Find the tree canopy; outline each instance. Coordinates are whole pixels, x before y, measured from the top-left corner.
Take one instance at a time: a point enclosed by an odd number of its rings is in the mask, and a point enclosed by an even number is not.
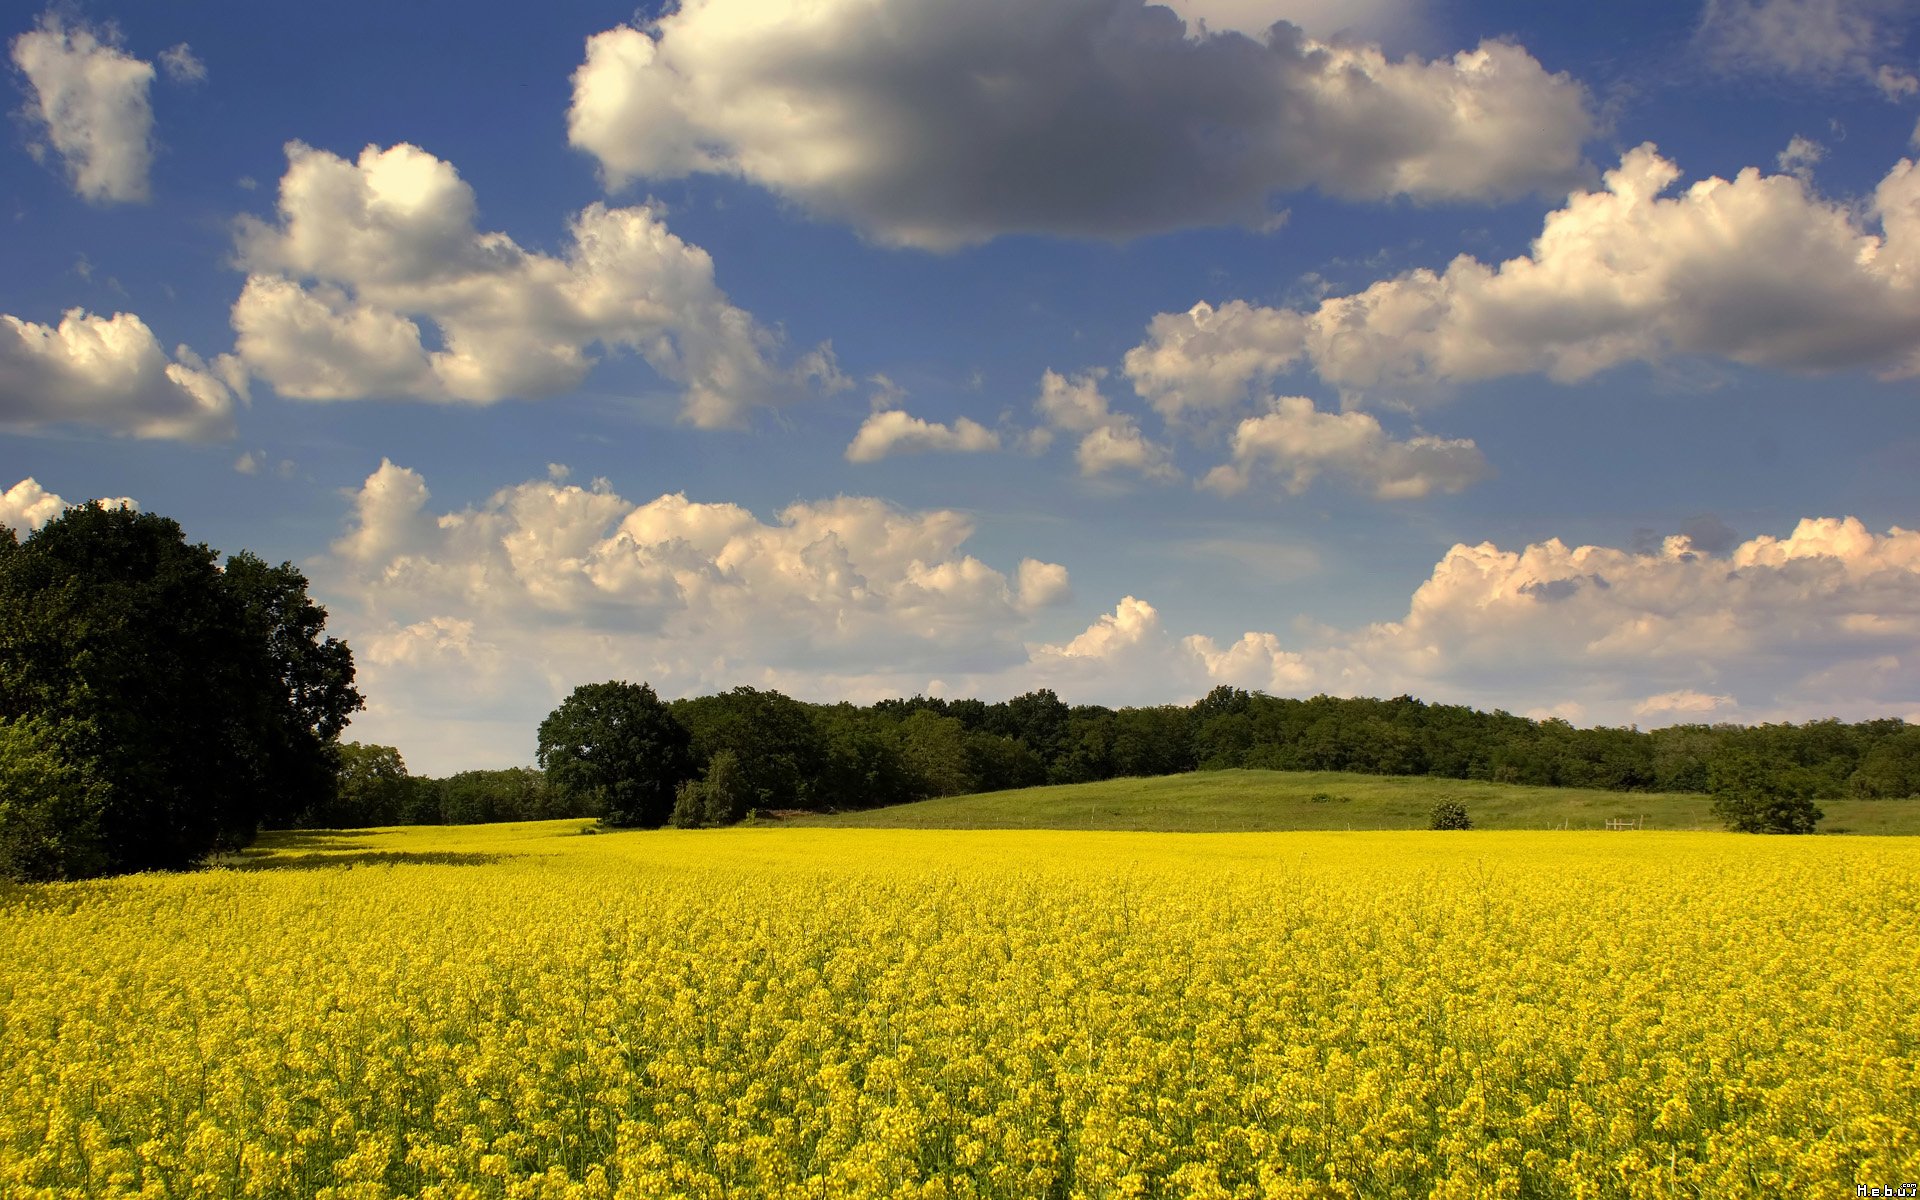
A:
[[[655,828],[668,821],[679,784],[695,775],[690,734],[648,685],[613,681],[579,686],[539,725],[537,760],[562,801],[601,816],[610,824]]]
[[[19,772],[51,769],[62,783],[46,799],[64,814],[14,812],[9,838],[28,838],[10,852],[18,874],[57,877],[188,866],[213,850],[240,847],[289,807],[331,799],[334,739],[362,700],[353,687],[353,657],[344,643],[322,636],[326,613],[306,596],[306,579],[289,563],[273,568],[251,555],[237,555],[223,571],[212,548],[187,542],[178,524],[162,516],[96,503],[75,507],[20,541],[10,530],[0,534],[0,720],[14,725],[7,739]],[[15,784],[9,805],[32,803]]]

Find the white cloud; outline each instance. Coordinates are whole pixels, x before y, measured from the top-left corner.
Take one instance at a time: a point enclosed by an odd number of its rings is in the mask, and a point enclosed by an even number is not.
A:
[[[1199,37],[1168,9],[1134,0],[1068,0],[1037,6],[1014,0],[828,0],[803,6],[757,4],[752,0],[688,0],[644,28],[618,27],[590,37],[569,108],[569,140],[598,159],[609,185],[714,172],[748,179],[887,244],[946,249],[1016,232],[1115,237],[1205,225],[1269,226],[1274,195],[1310,188],[1358,199],[1483,200],[1566,186],[1581,174],[1580,146],[1592,129],[1584,89],[1564,75],[1549,74],[1521,47],[1493,40],[1445,59],[1391,61],[1375,46],[1319,43],[1283,25],[1259,42],[1236,34]]]
[[[1008,576],[962,550],[973,531],[969,519],[952,511],[907,512],[878,499],[851,497],[790,505],[770,523],[731,503],[701,503],[673,493],[636,505],[598,481],[583,489],[546,478],[503,489],[480,505],[438,513],[419,474],[384,461],[353,497],[353,517],[314,577],[351,644],[365,647],[365,691],[380,704],[358,723],[358,736],[399,737],[437,711],[458,722],[531,711],[522,738],[529,745],[537,718],[579,683],[612,677],[649,680],[669,695],[779,679],[813,696],[922,690],[936,666],[987,671],[1023,660],[1018,634],[1034,611],[1063,601],[1070,589],[1065,567],[1027,558]]]
[[[40,527],[56,517],[68,507],[62,497],[46,491],[32,477],[19,482],[0,495],[0,525],[19,531],[31,531]]]
[[[1821,687],[1817,677],[1840,665],[1894,659],[1920,664],[1920,532],[1897,528],[1875,536],[1854,518],[1804,520],[1787,538],[1758,537],[1740,544],[1724,559],[1697,552],[1686,537],[1674,536],[1653,556],[1596,546],[1570,548],[1555,540],[1508,552],[1489,544],[1454,546],[1415,593],[1404,619],[1328,636],[1308,652],[1319,685],[1332,690],[1404,691],[1521,709],[1532,696],[1553,704],[1572,690],[1600,721],[1692,712],[1690,696],[1739,697],[1743,712],[1810,717],[1832,712],[1865,715],[1912,706],[1917,675],[1880,674],[1877,692],[1851,677],[1846,688]]]
[[[1776,164],[1781,172],[1795,176],[1808,186],[1812,185],[1812,168],[1825,157],[1825,148],[1819,143],[1800,135],[1794,135],[1786,148],[1777,155]]]
[[[1807,720],[1833,714],[1854,720],[1913,710],[1920,697],[1920,532],[1895,528],[1877,536],[1852,518],[1810,518],[1784,538],[1752,538],[1723,558],[1697,554],[1685,536],[1673,536],[1656,556],[1552,540],[1507,552],[1494,545],[1454,545],[1415,592],[1403,619],[1356,628],[1303,630],[1292,646],[1272,632],[1250,632],[1223,646],[1209,636],[1176,636],[1151,604],[1130,595],[1068,642],[1036,645],[1020,668],[956,684],[956,693],[1011,694],[1030,685],[1052,685],[1080,703],[1162,703],[1190,699],[1218,683],[1284,695],[1397,695],[1607,724],[1712,720]]]
[[[370,707],[355,735],[424,750],[429,771],[526,759],[538,720],[576,684],[610,677],[649,681],[670,696],[751,683],[811,699],[861,699],[926,691],[938,679],[947,694],[997,698],[1051,686],[1072,702],[1148,704],[1191,700],[1219,682],[1282,694],[1399,695],[1602,722],[1858,718],[1920,710],[1920,532],[1871,533],[1857,519],[1806,519],[1785,536],[1756,536],[1713,556],[1676,533],[1653,554],[1550,540],[1509,551],[1490,544],[1452,546],[1414,591],[1403,618],[1341,629],[1293,621],[1290,634],[1255,629],[1230,640],[1176,630],[1150,601],[1131,594],[1069,638],[1022,639],[1040,609],[1069,599],[1067,567],[1026,558],[1004,574],[963,551],[972,523],[953,511],[912,512],[859,496],[792,505],[768,521],[737,505],[669,495],[634,504],[600,481],[581,488],[546,478],[503,489],[481,504],[439,511],[418,473],[384,462],[353,497],[354,513],[331,556],[310,571],[338,626],[359,652]],[[7,497],[22,511],[41,503],[32,488]]]
[[[207,68],[186,43],[182,42],[166,49],[159,54],[158,61],[170,80],[177,83],[197,83],[205,81],[208,76]]]
[[[671,234],[654,208],[591,205],[572,219],[566,251],[559,257],[524,250],[505,234],[478,232],[475,196],[451,164],[408,144],[366,148],[355,162],[293,142],[280,190],[277,224],[243,218],[237,236],[239,260],[251,273],[232,314],[240,356],[284,396],[315,401],[389,396],[474,404],[557,394],[578,385],[593,365],[591,346],[632,350],[682,390],[683,417],[700,428],[739,425],[754,406],[779,404],[815,386],[842,386],[828,347],[816,348],[787,368],[776,364],[781,338],[725,299],[707,253]],[[431,325],[440,347],[431,349],[420,322]]]
[[[1036,411],[1050,427],[1080,437],[1074,457],[1082,476],[1092,477],[1115,471],[1136,471],[1148,478],[1164,481],[1180,478],[1178,470],[1170,463],[1168,449],[1145,438],[1134,416],[1113,412],[1098,385],[1106,372],[1097,369],[1069,377],[1048,369],[1043,375]]]
[[[1149,322],[1146,341],[1125,353],[1124,370],[1138,393],[1169,421],[1206,421],[1245,404],[1252,385],[1290,370],[1307,348],[1308,319],[1296,311],[1261,307],[1237,299],[1215,307],[1203,302],[1184,313],[1160,313]]]
[[[999,435],[969,418],[960,417],[951,425],[929,422],[898,409],[888,409],[871,414],[863,423],[844,453],[849,462],[874,462],[893,454],[932,451],[955,452],[980,452],[998,450],[1001,446]]]
[[[83,24],[69,25],[52,10],[41,18],[36,28],[13,39],[12,61],[26,77],[33,95],[25,114],[64,161],[74,192],[92,202],[136,202],[148,199],[153,119],[148,91],[155,74],[152,64],[126,53],[112,28],[103,31]]]
[[[0,494],[0,525],[20,533],[30,533],[58,517],[71,505],[60,496],[47,491],[34,478],[26,478]],[[106,507],[139,508],[137,501],[127,497],[103,498],[100,502]]]
[[[1908,57],[1901,54],[1902,25],[1911,19],[1911,6],[1902,0],[1706,0],[1697,38],[1709,55],[1727,69],[1771,72],[1829,82],[1847,78],[1870,83],[1892,100],[1920,93],[1920,80],[1904,64]]]
[[[1490,544],[1453,546],[1415,592],[1404,619],[1353,628],[1303,629],[1291,647],[1274,633],[1251,631],[1223,647],[1208,635],[1175,636],[1151,604],[1131,596],[1065,643],[1036,645],[1021,668],[967,680],[955,693],[1007,694],[1038,681],[1077,701],[1188,699],[1219,682],[1288,695],[1412,694],[1427,699],[1615,724],[1639,721],[1862,719],[1914,710],[1920,699],[1920,532],[1896,528],[1875,536],[1855,519],[1805,519],[1786,538],[1751,538],[1723,558],[1697,553],[1684,536],[1670,537],[1658,555],[1550,541],[1507,552]]]
[[[210,365],[181,345],[169,356],[143,321],[130,312],[103,317],[72,309],[53,327],[0,314],[0,427],[29,428],[60,424],[89,424],[134,437],[203,440],[229,437],[233,427],[234,393],[226,381],[233,365],[224,358]]]
[[[1201,485],[1228,495],[1243,490],[1262,470],[1277,473],[1289,494],[1301,494],[1323,470],[1347,476],[1380,499],[1423,498],[1436,491],[1456,493],[1489,476],[1489,468],[1473,440],[1444,439],[1422,434],[1402,441],[1389,436],[1375,417],[1361,412],[1330,413],[1318,411],[1311,399],[1296,396],[1272,399],[1268,413],[1242,421],[1232,436],[1232,462],[1213,469]]]
[[[1056,604],[1065,600],[1071,593],[1068,571],[1063,565],[1027,558],[1019,563],[1017,574],[1016,601],[1019,608],[1030,611]]]
[[[1711,178],[1667,196],[1680,171],[1645,144],[1626,154],[1600,191],[1576,193],[1547,219],[1529,254],[1492,266],[1462,255],[1441,272],[1414,270],[1352,295],[1329,298],[1309,312],[1231,304],[1157,316],[1125,363],[1135,389],[1168,417],[1229,413],[1270,377],[1303,363],[1353,397],[1385,390],[1412,398],[1437,386],[1530,372],[1573,383],[1619,364],[1693,353],[1766,367],[1811,371],[1871,366],[1897,376],[1920,372],[1920,169],[1904,159],[1889,172],[1863,209],[1822,199],[1792,174],[1765,175],[1750,167],[1731,181]]]

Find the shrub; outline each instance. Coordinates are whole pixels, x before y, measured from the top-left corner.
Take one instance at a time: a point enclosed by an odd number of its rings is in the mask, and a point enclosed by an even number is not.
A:
[[[1465,806],[1455,800],[1443,800],[1436,803],[1431,810],[1429,828],[1435,830],[1467,830],[1472,828],[1472,823]]]

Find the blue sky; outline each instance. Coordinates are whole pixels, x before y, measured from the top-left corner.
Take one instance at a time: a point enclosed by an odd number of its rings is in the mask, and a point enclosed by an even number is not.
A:
[[[1182,0],[1173,10],[1117,0],[824,0],[811,6],[711,0],[658,11],[611,6],[10,6],[10,120],[0,191],[0,519],[23,532],[85,498],[129,498],[216,547],[300,562],[357,657],[368,705],[348,736],[397,745],[424,772],[530,762],[536,722],[576,684],[620,676],[681,696],[749,684],[821,701],[926,692],[999,698],[1045,685],[1076,703],[1184,702],[1221,682],[1283,694],[1410,694],[1602,725],[1920,714],[1920,169],[1920,22],[1900,0],[1713,0],[1703,5]]]

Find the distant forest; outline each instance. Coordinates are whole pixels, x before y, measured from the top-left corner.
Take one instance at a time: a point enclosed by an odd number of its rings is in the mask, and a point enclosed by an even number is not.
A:
[[[775,691],[746,688],[673,702],[665,708],[690,737],[693,766],[703,777],[721,754],[751,810],[852,810],[983,791],[1231,768],[1362,772],[1627,791],[1708,792],[1715,773],[1735,765],[1766,776],[1784,792],[1817,798],[1900,798],[1920,794],[1920,728],[1898,719],[1760,725],[1682,725],[1653,730],[1593,728],[1411,699],[1280,698],[1222,686],[1192,705],[1118,709],[1068,705],[1046,689],[996,703],[915,696],[862,706],[806,704]],[[444,778],[411,777],[393,747],[342,746],[340,786],[332,802],[300,815],[294,823],[311,827],[484,822],[603,815],[532,768],[465,772]]]

